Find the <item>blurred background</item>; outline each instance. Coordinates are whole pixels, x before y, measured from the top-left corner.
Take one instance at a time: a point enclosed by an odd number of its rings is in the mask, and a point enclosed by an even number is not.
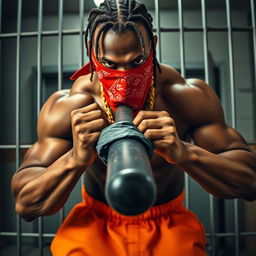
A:
[[[68,79],[72,73],[88,61],[84,47],[84,35],[89,10],[95,6],[94,0],[36,0],[0,0],[0,145],[0,256],[25,255],[50,255],[49,246],[54,235],[63,220],[75,204],[81,201],[81,182],[77,184],[63,210],[53,216],[45,217],[26,223],[15,214],[14,203],[10,190],[11,177],[20,164],[25,152],[37,140],[36,129],[37,117],[41,107],[49,96],[56,90],[71,88],[72,82]],[[227,123],[237,128],[254,150],[256,143],[256,79],[255,63],[256,59],[255,0],[181,0],[165,1],[141,0],[148,8],[154,19],[155,33],[159,36],[158,57],[161,62],[173,66],[186,78],[194,77],[206,80],[219,96],[225,113]],[[209,255],[233,255],[256,256],[256,203],[239,200],[223,200],[210,196],[193,180],[186,176],[186,188],[187,192],[186,205],[199,216],[206,229],[207,251]]]

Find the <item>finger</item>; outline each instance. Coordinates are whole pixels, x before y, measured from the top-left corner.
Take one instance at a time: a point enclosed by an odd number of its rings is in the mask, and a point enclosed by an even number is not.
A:
[[[103,118],[99,119],[84,123],[82,123],[75,128],[77,133],[92,133],[98,131],[100,131],[105,128],[108,124]]]
[[[78,113],[72,117],[72,121],[74,125],[81,124],[79,123],[87,122],[98,119],[103,118],[104,120],[104,115],[102,110],[93,110],[93,111],[86,113]]]
[[[71,118],[73,118],[75,116],[82,114],[86,114],[96,111],[95,114],[97,111],[101,111],[97,113],[101,113],[101,115],[110,125],[111,123],[111,122],[108,118],[106,113],[97,103],[93,103],[91,104],[86,106],[82,108],[76,109],[71,112]],[[96,117],[92,117],[90,120],[94,119],[92,118],[97,118],[97,116]]]
[[[164,111],[140,111],[134,119],[133,122],[137,127],[143,120],[148,119],[156,119],[162,117],[169,117],[169,116],[168,112]]]
[[[146,119],[142,120],[140,124],[138,125],[138,129],[143,133],[148,129],[160,129],[166,127],[174,127],[174,120],[168,116],[163,116],[165,117],[159,117],[155,119]]]
[[[162,126],[158,119],[144,119],[146,120],[142,120],[140,124],[137,126],[139,131],[143,133],[148,129],[161,129],[162,127]]]
[[[171,137],[176,135],[174,127],[166,127],[168,128],[156,129],[150,129],[146,130],[146,132],[144,134],[146,137],[152,140],[166,139],[167,137]]]
[[[71,116],[81,113],[85,113],[95,110],[100,109],[101,108],[97,105],[99,104],[93,103],[88,105],[87,105],[81,108],[76,109],[71,112]]]

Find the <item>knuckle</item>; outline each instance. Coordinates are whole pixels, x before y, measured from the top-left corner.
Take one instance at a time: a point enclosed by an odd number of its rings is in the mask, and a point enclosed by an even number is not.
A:
[[[75,115],[71,116],[71,122],[74,126],[75,125],[77,124],[79,120],[79,116],[74,114]]]
[[[78,126],[77,125],[74,129],[76,134],[80,134],[81,132],[81,128]]]
[[[147,130],[144,134],[146,137],[151,138],[152,134],[153,133],[149,130]]]
[[[143,132],[149,125],[150,121],[146,120],[143,120],[140,125],[139,127]]]
[[[173,145],[175,142],[175,140],[173,136],[171,136],[168,140],[168,144],[171,145]]]
[[[164,111],[160,111],[161,116],[169,116],[169,113],[167,111],[163,110]]]
[[[170,128],[169,126],[169,133],[173,135],[175,134],[175,129],[172,125]]]
[[[88,140],[90,136],[87,134],[81,134],[81,141],[84,143],[86,143]]]
[[[104,119],[102,118],[100,119],[99,120],[99,126],[101,127],[105,127],[106,125],[106,123]]]
[[[98,109],[99,107],[97,103],[95,102],[92,103],[88,106],[91,106],[93,108]]]
[[[92,113],[91,111],[91,116],[95,119],[102,119],[104,115],[104,112],[100,109],[95,109],[95,111],[94,109]]]
[[[173,126],[169,126],[165,128],[166,133],[173,136],[174,134],[175,136],[175,128]]]
[[[94,110],[96,115],[98,116],[102,116],[102,111],[103,110],[97,109],[95,110]]]
[[[146,111],[142,110],[138,113],[138,115],[139,117],[144,118],[146,114]]]
[[[78,113],[78,110],[76,109],[72,111],[71,112],[70,114],[72,118],[73,117]]]
[[[164,118],[164,124],[170,126],[172,126],[174,124],[174,120],[170,117],[166,117],[168,118]]]
[[[149,125],[150,121],[148,120],[143,120],[141,123],[141,124],[143,127],[147,127]]]

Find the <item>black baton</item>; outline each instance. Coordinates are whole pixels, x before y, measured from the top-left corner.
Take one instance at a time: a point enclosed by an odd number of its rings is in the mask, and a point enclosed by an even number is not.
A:
[[[107,201],[115,210],[122,214],[131,216],[140,214],[146,211],[150,207],[152,206],[156,198],[156,187],[154,179],[153,179],[151,166],[149,161],[149,157],[144,145],[139,140],[128,138],[123,138],[112,143],[109,148],[107,166],[107,176],[105,189],[105,193]],[[133,118],[133,113],[130,107],[123,105],[117,106],[116,117],[116,122],[127,121],[131,122]]]

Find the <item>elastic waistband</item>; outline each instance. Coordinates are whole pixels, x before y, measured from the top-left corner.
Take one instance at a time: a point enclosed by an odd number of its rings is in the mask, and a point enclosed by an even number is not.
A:
[[[101,217],[115,220],[116,219],[129,221],[133,222],[147,220],[151,219],[155,219],[159,217],[168,216],[171,214],[169,213],[180,211],[184,209],[182,204],[184,199],[184,192],[183,192],[178,196],[172,200],[166,203],[155,206],[152,207],[145,212],[139,215],[135,216],[126,216],[119,213],[114,210],[109,206],[104,203],[97,200],[92,197],[87,193],[85,188],[83,186],[82,191],[83,202],[93,209],[97,215]]]

